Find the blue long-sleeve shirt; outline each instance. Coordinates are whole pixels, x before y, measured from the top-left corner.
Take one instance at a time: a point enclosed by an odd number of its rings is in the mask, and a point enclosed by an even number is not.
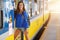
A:
[[[25,10],[23,13],[24,14],[18,13],[16,15],[16,27],[19,28],[28,28],[29,27],[28,20],[28,14]]]

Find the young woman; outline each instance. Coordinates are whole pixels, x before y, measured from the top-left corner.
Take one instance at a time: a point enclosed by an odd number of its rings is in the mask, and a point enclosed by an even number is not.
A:
[[[20,29],[23,28],[24,29],[24,33],[26,38],[26,40],[29,40],[27,28],[29,27],[28,20],[28,14],[25,9],[24,3],[21,1],[19,1],[17,7],[17,11],[16,9],[17,12],[15,17],[16,21],[16,28],[19,29],[16,31],[19,31],[20,30],[21,31]],[[17,33],[17,32],[16,32],[16,33]]]

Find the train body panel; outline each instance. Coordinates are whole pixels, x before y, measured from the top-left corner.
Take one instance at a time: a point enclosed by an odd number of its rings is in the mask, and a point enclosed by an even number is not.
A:
[[[30,22],[31,24],[30,24],[30,27],[27,29],[28,30],[28,34],[30,38],[32,40],[36,35],[48,19],[49,18],[49,11],[45,13],[43,10],[45,10],[43,8],[40,7],[44,5],[39,4],[41,1],[34,1],[34,0],[30,1],[25,0],[23,1],[26,7],[26,10],[28,13],[30,18]],[[3,0],[3,4],[4,4],[4,6],[2,10],[3,11],[3,28],[2,29],[0,29],[0,40],[14,40],[14,33],[17,28],[14,26],[14,22],[15,20],[14,20],[14,0]],[[24,35],[24,40],[27,40],[25,39],[25,35]],[[38,8],[37,6],[39,6]],[[41,6],[38,5],[41,5]],[[11,20],[13,20],[11,21]],[[10,22],[12,22],[10,23]],[[16,37],[18,39],[18,38]],[[18,3],[18,2],[17,3]],[[16,5],[15,5],[16,6]],[[44,12],[44,13],[43,13]]]
[[[40,28],[41,30],[41,28],[46,21],[47,21],[49,17],[49,13],[46,13],[44,16],[44,22],[43,20],[43,16],[42,15],[40,16],[36,16],[38,17],[34,19],[36,20],[32,20],[35,18],[31,19],[31,24],[29,28],[28,29],[29,36],[31,40],[34,38],[34,35],[35,37],[38,32]],[[13,40],[14,38],[14,34],[12,34],[12,35],[6,38],[6,40]],[[25,37],[24,35],[24,40],[26,40]]]
[[[3,19],[3,21],[2,19],[3,23],[2,21],[3,25],[2,27],[4,27],[0,29],[0,40],[6,40],[4,39],[14,33],[14,28],[13,30],[14,26],[14,7],[13,9],[14,3],[13,2],[15,1],[12,0],[1,0],[1,4],[0,5],[2,5],[0,11],[1,9],[3,16],[2,15]],[[3,9],[2,7],[3,5]],[[2,4],[2,3],[3,3],[4,4]]]

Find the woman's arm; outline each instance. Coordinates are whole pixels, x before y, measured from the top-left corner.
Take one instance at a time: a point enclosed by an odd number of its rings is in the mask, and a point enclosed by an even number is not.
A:
[[[27,19],[28,19],[28,14],[25,10],[24,12],[23,15],[24,13],[24,18]]]

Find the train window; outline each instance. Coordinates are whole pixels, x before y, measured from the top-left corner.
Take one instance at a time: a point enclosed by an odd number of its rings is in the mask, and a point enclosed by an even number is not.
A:
[[[41,2],[40,7],[40,13],[43,13],[44,7],[43,8],[43,3],[44,1],[43,0],[39,1]]]
[[[37,5],[35,5],[36,0],[34,3],[34,0],[29,0],[29,14],[31,19],[34,15],[35,17],[35,12]]]
[[[40,0],[30,0],[29,3],[29,7],[30,5],[29,10],[30,17],[36,16],[36,15],[40,14]]]
[[[37,0],[34,0],[34,4],[35,8],[34,9],[35,15],[37,15],[37,2],[38,4]]]
[[[47,9],[47,0],[23,0],[24,3],[26,7],[26,11],[28,12],[30,18],[32,18],[32,17],[40,14],[44,12],[43,11]],[[16,1],[16,0],[15,1],[16,6],[17,4],[20,0]]]
[[[3,27],[3,12],[4,11],[0,10],[0,29],[4,28]]]
[[[32,4],[31,0],[29,2],[29,17],[32,17]]]
[[[40,8],[43,6],[43,2],[40,0],[23,0],[23,1],[25,5],[26,10],[28,13],[30,18],[34,17],[34,16],[38,15],[42,12],[43,8]],[[16,8],[17,5],[20,0],[15,0],[15,10]]]
[[[34,0],[32,2],[32,16],[38,15],[37,14],[37,2],[38,1]]]
[[[48,9],[48,0],[44,0],[44,11],[47,11]]]
[[[41,14],[40,13],[40,0],[37,0],[37,15]]]

